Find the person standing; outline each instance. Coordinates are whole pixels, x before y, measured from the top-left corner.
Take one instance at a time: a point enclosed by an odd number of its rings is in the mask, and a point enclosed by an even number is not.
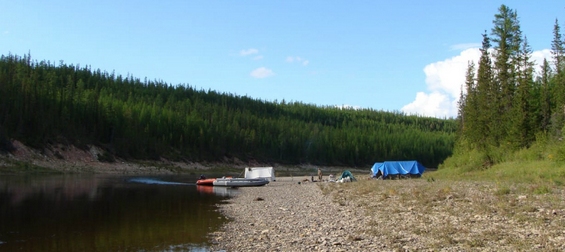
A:
[[[321,169],[319,167],[318,169],[318,177],[319,181],[322,181],[323,176],[322,173]]]

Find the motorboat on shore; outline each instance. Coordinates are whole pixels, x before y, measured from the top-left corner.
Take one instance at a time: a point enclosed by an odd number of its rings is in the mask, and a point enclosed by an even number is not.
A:
[[[209,186],[213,186],[213,182],[217,179],[215,178],[203,178],[201,179],[200,179],[196,181],[196,185]]]
[[[205,186],[213,186],[213,182],[219,178],[207,178],[206,176],[202,175],[200,175],[200,178],[196,181],[196,185]],[[225,176],[221,178],[232,178],[232,176]]]
[[[215,186],[234,187],[248,187],[259,186],[263,186],[269,183],[269,181],[263,178],[216,178],[213,182],[214,187]]]

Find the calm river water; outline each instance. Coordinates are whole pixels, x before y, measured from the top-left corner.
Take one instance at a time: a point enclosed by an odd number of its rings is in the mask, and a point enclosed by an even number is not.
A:
[[[45,176],[27,176],[0,176],[0,251],[208,251],[209,242],[206,236],[211,232],[217,230],[224,221],[217,209],[217,204],[227,197],[237,194],[237,190],[227,188],[199,187],[195,186],[196,176],[185,175],[163,176],[69,175]]]

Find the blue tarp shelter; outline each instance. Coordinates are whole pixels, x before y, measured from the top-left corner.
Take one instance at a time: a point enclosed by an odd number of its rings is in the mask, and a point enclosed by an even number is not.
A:
[[[410,175],[421,176],[424,171],[425,171],[425,167],[417,161],[387,161],[380,163],[375,163],[371,169],[372,175],[373,177],[377,177],[382,176],[384,179],[391,175]]]

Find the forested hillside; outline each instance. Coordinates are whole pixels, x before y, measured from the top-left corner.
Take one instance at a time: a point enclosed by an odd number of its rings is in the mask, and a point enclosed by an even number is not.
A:
[[[536,146],[532,156],[537,160],[548,159],[565,161],[565,148],[562,142],[565,122],[565,44],[557,18],[553,27],[553,40],[547,42],[551,47],[552,60],[543,60],[540,71],[536,71],[531,49],[526,36],[521,30],[517,12],[503,4],[494,16],[493,27],[488,35],[486,31],[483,36],[480,61],[469,64],[466,77],[465,89],[461,96],[459,114],[460,136],[456,151],[461,158],[459,166],[487,167],[497,163],[514,160],[513,153]],[[468,160],[470,150],[478,152],[480,157],[474,163]],[[553,146],[556,151],[548,150]]]
[[[0,150],[10,151],[10,139],[17,139],[28,145],[41,148],[52,142],[63,142],[81,147],[91,144],[103,147],[107,151],[102,160],[111,161],[115,156],[133,159],[156,159],[163,157],[174,160],[199,161],[222,161],[226,158],[237,158],[243,161],[253,160],[265,163],[274,162],[286,164],[308,163],[322,165],[367,166],[379,161],[415,159],[430,167],[436,167],[452,153],[457,128],[455,119],[439,119],[405,115],[401,113],[316,106],[297,102],[269,102],[242,96],[195,89],[186,85],[170,85],[161,81],[141,80],[132,76],[122,76],[87,67],[33,61],[30,56],[3,55],[0,60]]]

